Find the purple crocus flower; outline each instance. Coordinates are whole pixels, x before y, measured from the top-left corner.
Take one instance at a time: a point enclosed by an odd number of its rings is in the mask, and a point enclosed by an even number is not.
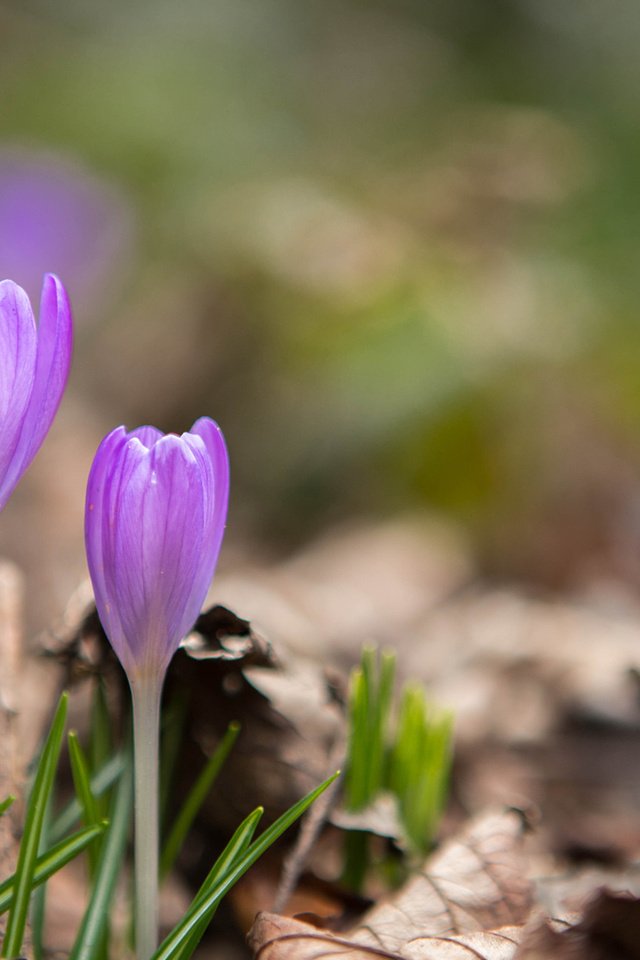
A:
[[[226,520],[229,485],[228,457],[221,431],[211,419],[201,417],[187,433],[165,435],[149,425],[128,433],[120,426],[101,441],[88,480],[85,520],[86,551],[98,612],[109,639],[128,676],[132,694],[134,726],[135,810],[136,957],[148,960],[156,949],[158,921],[158,743],[161,692],[167,665],[199,613],[215,569]]]
[[[65,279],[77,309],[80,303],[83,322],[95,318],[118,289],[121,277],[128,272],[135,257],[135,230],[132,210],[119,189],[96,176],[68,156],[38,149],[12,147],[4,141],[0,143],[0,276],[14,277],[32,298],[39,292],[42,276],[49,264],[55,263],[58,271]]]
[[[22,288],[10,280],[0,281],[0,510],[4,507],[21,477],[37,453],[51,425],[61,400],[68,376],[72,351],[72,323],[71,310],[65,289],[57,277],[48,273],[45,277],[42,292],[39,323],[37,328],[28,296]]]
[[[154,427],[145,426],[128,433],[121,425],[104,438],[97,452],[88,481],[85,523],[86,552],[99,616],[111,643],[131,681],[164,674],[170,659],[198,616],[215,570],[226,519],[229,487],[229,468],[225,443],[219,427],[209,418],[200,418],[187,433],[164,435]]]

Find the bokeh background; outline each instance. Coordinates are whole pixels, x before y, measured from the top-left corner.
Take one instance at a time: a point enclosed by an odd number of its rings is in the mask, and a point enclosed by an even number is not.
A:
[[[111,0],[6,0],[0,6],[0,273],[21,282],[37,299],[43,271],[57,271],[71,291],[77,327],[76,356],[68,392],[49,440],[1,518],[0,547],[29,570],[31,628],[41,630],[83,576],[82,523],[84,481],[96,444],[113,425],[149,422],[179,432],[204,413],[217,418],[227,434],[233,465],[233,492],[224,568],[244,557],[285,557],[327,530],[357,519],[438,515],[465,532],[481,576],[548,590],[582,590],[587,584],[640,583],[640,175],[640,6],[631,0],[493,0]]]

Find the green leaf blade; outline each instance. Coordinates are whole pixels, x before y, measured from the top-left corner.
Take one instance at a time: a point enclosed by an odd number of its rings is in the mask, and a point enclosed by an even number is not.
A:
[[[164,878],[170,870],[189,830],[195,818],[238,737],[240,730],[240,725],[233,721],[229,726],[222,740],[212,755],[208,760],[187,797],[176,819],[164,846],[160,861],[160,877]]]
[[[204,901],[216,884],[220,882],[243,853],[247,850],[264,811],[262,807],[258,807],[241,823],[207,875],[190,906],[189,911],[195,911]],[[182,948],[173,956],[173,960],[188,960],[196,948],[213,917],[215,909],[194,925],[189,935],[185,940]]]
[[[124,856],[131,818],[133,802],[133,772],[130,756],[125,765],[112,802],[111,826],[103,842],[94,881],[92,894],[69,960],[93,960],[98,954],[108,927],[110,905],[118,875]]]
[[[153,955],[151,960],[184,960],[184,948],[198,926],[211,918],[221,900],[236,882],[295,820],[299,818],[315,799],[335,781],[339,773],[336,773],[300,800],[261,834],[237,860],[213,888],[200,900],[196,900],[180,923],[173,930]]]
[[[82,829],[68,838],[55,845],[37,859],[33,880],[33,887],[39,886],[83,851],[97,838],[103,834],[107,826],[107,821],[102,822]],[[5,912],[10,905],[13,894],[15,879],[14,874],[0,884],[0,913]]]
[[[10,957],[19,956],[26,926],[41,833],[49,798],[51,793],[61,747],[67,710],[68,696],[65,692],[60,699],[37,769],[27,807],[24,830],[18,857],[13,894],[7,926],[1,952],[2,957]]]

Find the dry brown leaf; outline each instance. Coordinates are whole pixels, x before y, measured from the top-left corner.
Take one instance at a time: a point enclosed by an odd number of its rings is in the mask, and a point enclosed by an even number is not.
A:
[[[485,815],[472,822],[457,838],[446,844],[428,860],[424,868],[393,898],[377,905],[365,915],[360,926],[350,933],[358,942],[397,952],[410,940],[423,935],[441,936],[493,929],[504,925],[521,923],[527,918],[532,902],[532,891],[524,869],[520,847],[523,824],[522,815],[514,811],[502,811]]]
[[[249,937],[257,960],[330,960],[333,956],[345,960],[371,960],[377,956],[391,960],[520,960],[640,960],[640,900],[625,894],[615,894],[603,889],[586,907],[582,917],[575,922],[541,919],[525,926],[521,924],[449,936],[426,934],[409,940],[394,951],[362,943],[358,932],[341,937],[298,920],[265,913],[259,915]]]
[[[369,960],[376,956],[390,956],[383,951],[372,951],[350,941],[319,929],[303,921],[273,913],[261,912],[257,916],[253,926],[248,935],[248,942],[257,960],[314,960],[321,957],[327,960],[333,956],[348,956],[350,960]]]
[[[407,676],[428,679],[431,696],[455,712],[458,741],[471,744],[490,737],[500,742],[522,744],[538,742],[548,736],[568,712],[636,727],[640,722],[636,685],[629,677],[629,669],[637,665],[638,608],[633,605],[610,611],[595,602],[568,602],[533,599],[516,590],[474,588],[455,595],[412,626],[411,643],[403,651],[400,667]]]
[[[397,953],[361,944],[347,937],[338,937],[299,920],[262,912],[257,918],[249,938],[250,945],[255,951],[256,960],[329,960],[333,957],[339,957],[343,960],[373,960],[377,957],[399,960],[410,958],[414,960],[469,960],[474,957],[483,960],[513,960],[522,930],[520,926],[504,927],[494,931],[483,931],[451,937],[422,937],[408,943]]]
[[[282,563],[261,566],[253,565],[216,576],[212,597],[247,615],[280,648],[325,662],[357,662],[363,642],[402,649],[413,642],[412,626],[470,580],[474,573],[466,539],[460,530],[437,519],[420,516],[407,516],[376,524],[354,524],[334,529]]]
[[[536,879],[535,883],[537,904],[546,916],[567,918],[573,915],[581,914],[594,891],[606,889],[620,891],[632,896],[640,897],[640,864],[621,864],[614,869],[602,867],[596,864],[589,864],[564,870],[558,869],[558,865],[548,859],[547,854],[537,861]],[[538,875],[538,870],[544,866],[552,871],[544,875]]]
[[[345,830],[360,830],[402,842],[405,838],[405,832],[399,815],[397,801],[394,795],[389,792],[380,792],[367,807],[357,811],[352,811],[339,807],[331,813],[331,823]]]
[[[322,960],[336,956],[344,960],[370,960],[374,957],[384,957],[390,960],[546,960],[640,960],[640,900],[625,894],[616,894],[602,889],[587,905],[582,917],[575,922],[543,919],[524,926],[520,924],[450,936],[426,934],[409,940],[393,952],[362,943],[357,933],[339,937],[298,920],[265,913],[259,915],[249,938],[258,960]]]
[[[541,922],[524,936],[520,947],[513,960],[640,960],[640,900],[627,894],[614,893],[602,889],[586,906],[582,917],[579,921],[560,930],[546,922]]]
[[[184,738],[175,774],[185,793],[232,720],[241,723],[241,734],[220,776],[217,790],[210,795],[201,811],[200,821],[223,831],[233,830],[251,807],[264,806],[267,818],[274,819],[327,776],[327,760],[337,739],[342,739],[344,720],[339,680],[318,664],[291,656],[278,660],[269,642],[253,628],[250,622],[219,604],[201,614],[193,629],[174,656],[167,673],[164,696],[167,703],[175,695],[187,698]],[[84,594],[79,592],[60,639],[50,643],[46,653],[62,663],[68,685],[97,674],[106,679],[111,693],[124,693],[124,704],[128,702],[125,677],[105,636],[93,603],[87,610],[80,605]]]
[[[472,823],[467,829],[428,860],[423,870],[392,898],[372,908],[357,926],[341,938],[300,921],[264,913],[259,915],[250,934],[250,942],[260,960],[313,960],[319,956],[348,955],[349,960],[361,960],[374,956],[411,958],[417,960],[456,960],[475,956],[495,960],[512,960],[518,939],[518,929],[529,914],[532,895],[521,858],[520,841],[523,830],[523,818],[513,810],[486,814]]]
[[[253,630],[249,621],[239,617],[232,611],[218,604],[200,614],[191,633],[181,645],[182,649],[190,656],[197,660],[210,659],[236,663],[241,667],[252,666],[271,668],[276,667],[276,660],[272,649],[268,641]]]
[[[522,931],[522,926],[508,926],[493,931],[479,932],[453,937],[434,938],[426,937],[410,943],[401,953],[402,958],[409,957],[413,960],[470,960],[470,958],[481,958],[481,960],[514,960],[515,953]]]

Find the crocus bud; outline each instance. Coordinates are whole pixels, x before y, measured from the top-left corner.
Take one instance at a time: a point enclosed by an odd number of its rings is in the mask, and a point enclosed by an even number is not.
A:
[[[46,275],[42,291],[39,325],[37,329],[30,302],[25,291],[11,280],[0,281],[0,510],[5,506],[11,494],[40,447],[51,425],[61,400],[68,376],[72,351],[72,322],[70,305],[64,287],[56,276]]]
[[[85,519],[86,552],[99,616],[111,643],[132,684],[164,675],[169,661],[198,616],[215,569],[225,525],[229,486],[228,458],[222,432],[212,420],[201,417],[186,434],[164,434],[149,425],[128,433],[120,426],[104,438],[96,454],[88,482]]]
[[[156,949],[158,922],[159,724],[162,683],[169,661],[198,616],[214,572],[225,525],[229,486],[228,458],[222,434],[212,419],[200,418],[187,433],[165,435],[149,425],[128,433],[121,426],[105,437],[97,451],[88,480],[85,520],[86,552],[99,616],[113,647],[127,674],[132,692],[135,782],[135,833],[136,955],[139,960],[148,960]]]

